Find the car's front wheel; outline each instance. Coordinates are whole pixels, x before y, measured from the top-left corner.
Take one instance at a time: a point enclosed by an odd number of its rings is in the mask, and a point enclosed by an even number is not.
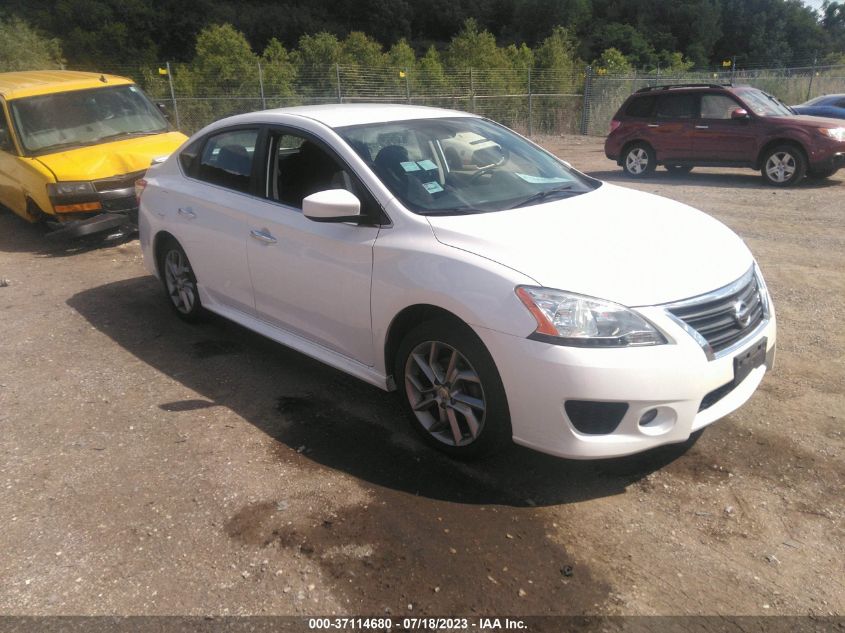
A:
[[[641,178],[646,177],[653,173],[657,165],[654,150],[648,145],[644,143],[636,143],[627,147],[624,154],[623,165],[623,169],[626,175],[635,178]]]
[[[165,292],[171,307],[179,317],[186,321],[191,322],[199,320],[204,314],[197,287],[197,280],[185,251],[175,239],[169,239],[161,248],[159,254],[159,269]]]
[[[764,179],[767,183],[777,186],[792,186],[798,184],[805,176],[807,165],[802,151],[791,145],[780,145],[767,151],[763,158],[761,172]]]
[[[486,347],[469,327],[456,321],[445,319],[421,323],[404,337],[395,360],[394,374],[399,392],[410,413],[415,428],[429,444],[454,457],[470,458],[492,453],[509,445],[512,435],[507,401],[499,373]]]

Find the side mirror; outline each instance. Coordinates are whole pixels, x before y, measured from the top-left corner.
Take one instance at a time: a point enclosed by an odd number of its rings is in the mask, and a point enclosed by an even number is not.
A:
[[[158,109],[165,119],[169,121],[170,119],[169,111],[164,103],[159,102],[155,104]]]
[[[336,223],[351,222],[359,222],[361,218],[361,202],[355,195],[344,189],[331,189],[312,194],[303,199],[303,214],[309,219],[316,222],[332,222]]]
[[[748,113],[746,109],[740,108],[735,108],[731,113],[731,119],[746,119],[750,118]]]

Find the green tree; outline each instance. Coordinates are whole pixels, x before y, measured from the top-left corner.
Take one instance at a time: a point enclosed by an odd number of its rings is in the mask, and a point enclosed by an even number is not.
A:
[[[476,19],[470,18],[465,21],[462,29],[450,42],[446,52],[446,65],[451,68],[458,69],[503,69],[510,68],[509,60],[502,49],[498,47],[494,36],[488,30],[480,31]]]
[[[0,18],[0,72],[25,70],[61,68],[64,63],[59,40],[45,36],[33,28],[26,22],[13,16],[6,19]]]
[[[440,56],[434,46],[430,46],[418,64],[418,71],[416,74],[416,83],[424,93],[440,95],[445,94],[449,91],[449,86]]]
[[[630,74],[634,69],[625,55],[617,49],[611,47],[605,50],[598,59],[594,61],[592,66],[597,74],[620,75]]]
[[[297,71],[297,90],[299,94],[312,97],[334,97],[337,93],[336,66],[341,58],[342,49],[341,44],[335,35],[327,32],[321,32],[314,35],[305,35],[300,38],[298,47],[292,55]]]
[[[258,83],[258,57],[252,50],[244,35],[229,24],[209,26],[200,32],[197,38],[195,56],[191,65],[192,72],[198,76],[197,85],[200,94],[220,94],[221,92],[239,95],[246,93],[256,96]]]
[[[376,41],[364,33],[359,31],[352,31],[345,39],[342,43],[339,64],[346,66],[355,66],[370,69],[381,68],[385,63],[385,57],[381,45]]]
[[[659,54],[659,72],[662,74],[682,74],[690,71],[696,65],[694,61],[686,58],[679,52],[669,52],[664,50]],[[654,69],[650,74],[656,74],[658,69]]]
[[[286,98],[294,95],[294,84],[296,77],[296,69],[291,55],[278,39],[272,38],[268,43],[263,52],[260,59],[262,67],[264,93],[271,106],[280,105],[285,105],[289,102]],[[273,102],[274,98],[280,101]]]
[[[569,30],[561,26],[557,26],[553,29],[551,34],[545,38],[534,53],[536,71],[531,79],[535,91],[544,93],[573,92],[576,85],[580,83],[583,64],[578,58],[576,53],[577,43]]]
[[[403,37],[392,46],[387,53],[387,65],[394,68],[409,69],[413,69],[416,64],[416,56],[413,49]]]

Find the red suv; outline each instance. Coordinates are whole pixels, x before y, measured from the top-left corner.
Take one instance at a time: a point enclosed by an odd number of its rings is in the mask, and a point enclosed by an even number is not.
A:
[[[747,86],[693,84],[644,88],[631,95],[613,118],[605,147],[606,156],[621,166],[627,175],[638,178],[650,175],[659,163],[673,173],[687,173],[695,166],[749,167],[760,171],[768,183],[779,186],[790,186],[798,183],[807,175],[818,178],[827,178],[845,165],[845,129],[841,120],[819,117],[797,115],[776,98],[758,89]]]

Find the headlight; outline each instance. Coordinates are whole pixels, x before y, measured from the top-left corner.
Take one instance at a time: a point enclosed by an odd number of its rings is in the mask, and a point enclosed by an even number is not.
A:
[[[563,345],[586,347],[620,347],[665,344],[666,340],[660,332],[643,318],[625,307],[609,302],[552,289],[527,286],[516,287],[516,294],[534,317],[538,326],[531,338]]]
[[[83,181],[68,181],[64,182],[50,183],[47,186],[49,196],[62,196],[86,194],[91,194],[95,193],[95,188],[91,182]]]
[[[845,141],[845,127],[841,127],[837,128],[820,128],[820,132],[833,139],[837,141],[841,142]]]

